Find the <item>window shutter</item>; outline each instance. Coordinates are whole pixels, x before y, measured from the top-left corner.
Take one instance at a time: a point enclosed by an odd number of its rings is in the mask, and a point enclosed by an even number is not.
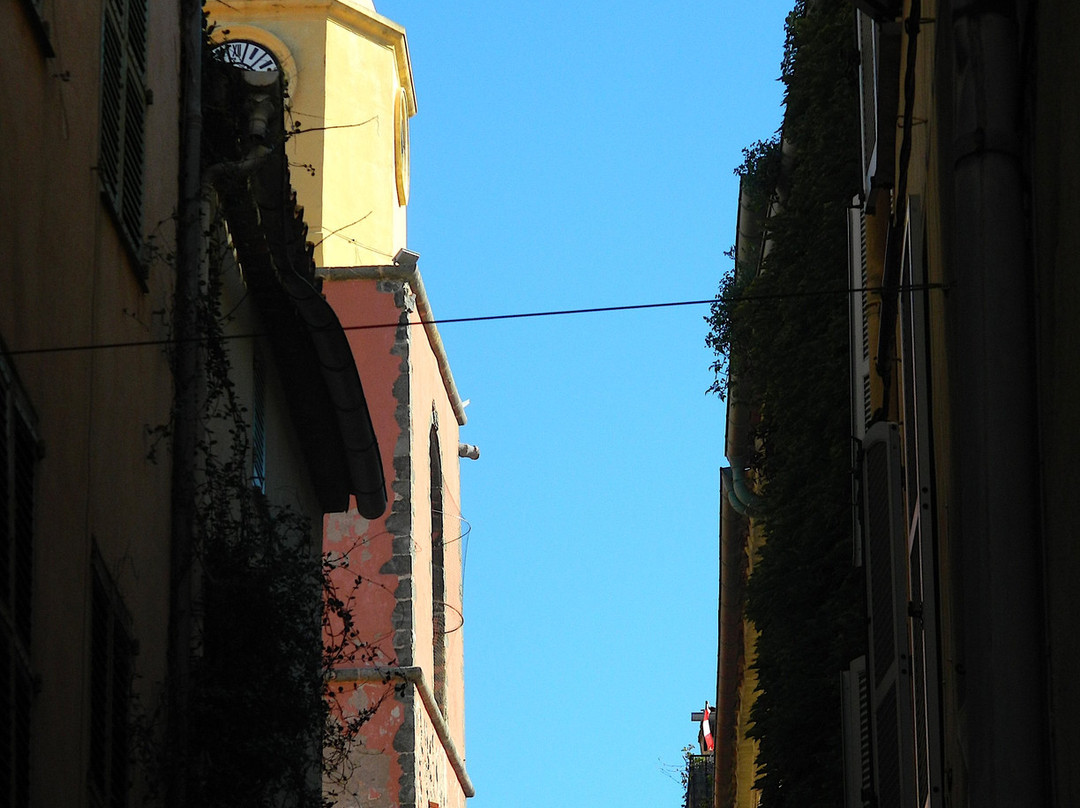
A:
[[[120,213],[124,228],[135,245],[141,244],[142,218],[145,105],[145,95],[140,75],[134,69],[128,69],[125,90],[125,110],[123,136],[123,179],[121,191]]]
[[[30,663],[30,647],[32,620],[33,551],[35,474],[38,455],[38,444],[29,407],[21,397],[8,367],[0,359],[0,804],[29,807],[30,718],[33,696],[33,678]]]
[[[92,805],[96,808],[125,808],[128,802],[129,760],[129,723],[130,689],[132,680],[134,645],[127,627],[128,621],[117,592],[105,569],[104,564],[95,549],[93,561],[91,616],[91,674],[89,790]]]
[[[100,175],[107,194],[115,201],[119,193],[120,159],[122,128],[121,105],[123,70],[123,51],[119,25],[113,3],[106,3],[103,24],[102,85],[101,118]]]
[[[908,630],[908,599],[906,535],[902,496],[899,429],[895,423],[878,423],[868,429],[864,446],[864,545],[870,633],[870,682],[875,790],[878,808],[914,808],[914,736],[910,653]]]
[[[849,295],[850,349],[852,360],[853,434],[859,439],[863,438],[872,414],[872,405],[870,399],[870,351],[868,294],[864,290]],[[849,269],[849,282],[852,289],[865,290],[868,284],[865,216],[859,206],[848,207]]]
[[[867,425],[872,416],[870,364],[869,357],[869,324],[867,294],[864,290],[849,294],[849,336],[851,415],[851,433],[855,439],[852,450],[853,468],[857,468],[856,445],[864,439]],[[848,288],[865,290],[867,282],[867,263],[865,217],[856,197],[847,211],[848,237]],[[862,534],[859,518],[860,482],[853,476],[852,491],[853,546],[853,565],[857,567],[863,564],[862,543],[856,539]]]
[[[856,10],[856,40],[860,58],[859,82],[860,86],[861,132],[863,183],[863,199],[869,211],[873,211],[875,203],[874,189],[892,187],[894,180],[894,152],[896,140],[896,117],[899,101],[901,25],[893,20],[893,13],[878,14],[878,19],[863,10]]]
[[[845,808],[866,808],[873,791],[873,780],[871,746],[870,690],[866,656],[861,656],[851,662],[848,670],[842,673],[842,685],[843,701],[842,705],[845,785]]]
[[[878,56],[876,46],[875,25],[872,17],[860,10],[856,10],[857,47],[860,55],[860,67],[859,80],[860,84],[861,132],[863,179],[863,198],[869,198],[872,178],[876,172],[877,160],[877,72]]]
[[[143,171],[145,143],[145,86],[147,15],[146,0],[106,0],[103,13],[101,87],[101,135],[99,167],[103,188],[126,237],[136,249],[142,238]]]

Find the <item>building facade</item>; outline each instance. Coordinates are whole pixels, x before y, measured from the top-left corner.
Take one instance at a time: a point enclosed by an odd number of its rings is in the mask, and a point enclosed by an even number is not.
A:
[[[708,343],[723,358],[713,368],[727,373],[713,388],[727,397],[726,452],[729,468],[721,468],[720,595],[715,798],[716,807],[792,804],[833,804],[842,801],[843,757],[839,671],[866,645],[861,577],[852,569],[851,434],[848,413],[848,294],[844,276],[847,248],[845,213],[858,178],[858,109],[851,6],[841,1],[797,4],[788,19],[782,75],[786,93],[781,133],[743,149],[734,271],[725,276],[712,310]]]
[[[1076,398],[1075,319],[1069,313],[1076,298],[1069,247],[1075,210],[1069,190],[1078,165],[1068,145],[1079,135],[1065,76],[1073,62],[1076,12],[1068,3],[915,2],[857,3],[862,76],[864,188],[851,217],[851,284],[871,290],[853,305],[853,429],[861,438],[861,545],[871,619],[867,658],[850,672],[851,716],[862,716],[863,733],[854,722],[849,747],[849,804],[912,806],[1042,804],[1066,807],[1080,798],[1076,773],[1078,657],[1070,640],[1076,609],[1075,578],[1080,561],[1072,539],[1077,515],[1067,492],[1076,473],[1063,454],[1076,438],[1066,413]]]
[[[12,112],[10,139],[0,160],[0,197],[11,214],[0,227],[0,456],[0,804],[19,806],[38,804],[102,805],[127,792],[127,707],[133,697],[147,704],[160,700],[166,675],[169,609],[170,466],[166,456],[154,463],[152,429],[170,423],[172,380],[166,349],[172,270],[155,256],[173,248],[178,158],[179,37],[177,3],[73,2],[5,3],[0,22],[10,41],[0,61],[8,78],[0,98]],[[103,344],[134,344],[144,347],[102,349]]]
[[[0,452],[0,803],[7,805],[126,805],[144,801],[230,803],[226,783],[244,782],[246,755],[267,769],[266,718],[279,730],[295,700],[315,696],[290,728],[292,751],[312,749],[294,782],[271,782],[271,794],[303,795],[320,762],[315,742],[323,692],[319,666],[321,515],[354,502],[371,518],[385,510],[381,461],[346,334],[320,294],[302,213],[297,208],[284,153],[284,110],[278,74],[252,72],[205,52],[198,36],[199,8],[194,6],[195,36],[185,39],[180,4],[125,0],[85,3],[56,2],[7,3],[0,16],[12,44],[0,60],[11,80],[2,98],[21,113],[0,163],[0,194],[12,213],[0,228]],[[297,686],[270,715],[230,721],[240,687],[253,691],[259,673],[295,677]],[[303,655],[282,661],[275,640],[244,629],[279,625],[271,607],[285,606]],[[304,569],[293,604],[275,598],[279,582]],[[180,280],[185,275],[196,282],[182,316]],[[230,757],[210,766],[214,743],[226,743]],[[193,426],[187,450],[178,437],[183,419]],[[293,566],[267,568],[283,549]],[[186,198],[179,178],[195,179],[195,195]],[[202,75],[205,55],[225,72]],[[215,733],[200,731],[210,715],[220,722]],[[194,201],[194,219],[184,222],[184,201]],[[234,93],[223,106],[210,103],[218,92]],[[185,234],[194,236],[194,250],[180,250]],[[178,340],[184,317],[196,326]]]

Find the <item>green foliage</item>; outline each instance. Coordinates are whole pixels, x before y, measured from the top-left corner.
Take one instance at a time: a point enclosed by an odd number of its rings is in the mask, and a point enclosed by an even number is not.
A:
[[[297,512],[263,510],[254,495],[241,505],[233,534],[214,537],[203,551],[205,616],[202,654],[195,660],[192,696],[192,728],[197,764],[191,768],[193,797],[200,806],[320,805],[319,779],[321,747],[320,736],[326,715],[321,660],[320,592],[322,583],[321,560],[312,550],[310,520]]]
[[[710,330],[706,337],[706,346],[713,350],[717,358],[710,366],[715,378],[708,391],[716,393],[723,399],[727,395],[729,373],[741,374],[742,367],[731,368],[731,358],[736,356],[738,362],[749,353],[738,342],[744,333],[731,327],[732,323],[741,319],[736,312],[742,305],[742,299],[758,272],[760,241],[743,246],[746,254],[740,261],[734,245],[726,254],[736,263],[721,279],[719,292],[712,304],[709,318]],[[744,162],[733,172],[740,177],[740,204],[753,219],[764,222],[780,177],[780,138],[774,137],[743,149]],[[740,229],[747,223],[740,222]]]
[[[196,308],[205,380],[197,468],[195,553],[201,593],[197,625],[201,627],[191,665],[191,748],[184,763],[192,803],[204,806],[317,806],[322,803],[319,777],[322,733],[328,711],[324,695],[321,603],[324,575],[316,525],[310,517],[291,509],[271,506],[251,483],[249,415],[238,399],[222,324],[220,268],[227,246],[210,238],[210,274]]]
[[[221,311],[223,267],[230,267],[232,250],[219,223],[207,232],[208,272],[195,305],[203,388],[200,402],[195,493],[194,569],[198,592],[188,694],[190,734],[188,750],[167,747],[162,731],[163,711],[134,711],[132,734],[142,777],[151,800],[156,799],[165,783],[178,776],[185,780],[190,805],[227,808],[319,808],[324,805],[323,780],[338,785],[362,728],[380,702],[344,719],[328,686],[329,671],[346,659],[362,664],[376,656],[373,647],[360,636],[353,615],[359,588],[369,583],[356,577],[344,592],[332,576],[339,560],[321,553],[321,517],[271,503],[252,483],[250,416],[238,397],[224,325],[229,317]],[[151,429],[156,442],[170,439],[171,427]]]
[[[134,704],[128,728],[136,772],[134,792],[148,804],[160,804],[169,789],[186,796],[185,804],[209,808],[323,808],[329,804],[322,787],[348,781],[347,763],[354,754],[361,728],[382,703],[377,698],[366,708],[342,717],[336,696],[346,687],[329,688],[330,671],[345,661],[369,665],[379,652],[360,635],[353,616],[361,587],[370,584],[355,576],[344,591],[333,575],[341,560],[321,553],[321,515],[271,503],[252,482],[251,423],[236,388],[228,338],[224,330],[233,313],[222,312],[223,273],[236,271],[236,256],[222,220],[214,219],[203,232],[203,277],[189,311],[181,308],[179,288],[171,311],[154,313],[182,318],[195,336],[183,342],[197,353],[198,413],[193,478],[192,559],[171,570],[175,580],[194,580],[191,646],[182,666],[189,675],[175,674],[164,690],[183,688],[187,730],[175,733],[176,715],[166,715],[174,702],[161,692],[158,700]],[[214,123],[203,128],[202,167],[239,158],[248,136],[227,90],[240,80],[214,53],[203,21],[204,116]],[[175,406],[170,424],[148,428],[150,461],[178,435],[182,406]],[[178,386],[182,377],[179,339],[168,348]],[[179,256],[156,249],[152,256],[174,272]],[[359,799],[339,786],[336,795]]]
[[[752,714],[752,734],[760,743],[762,806],[834,806],[842,803],[839,697],[839,672],[865,643],[861,579],[851,565],[847,295],[821,292],[847,289],[845,208],[859,188],[858,105],[851,4],[838,0],[823,0],[810,6],[800,1],[788,19],[782,78],[786,84],[784,138],[795,150],[794,164],[774,180],[779,160],[755,145],[740,171],[758,187],[783,188],[784,202],[766,224],[772,247],[757,274],[742,282],[740,266],[721,281],[721,300],[713,307],[708,343],[719,355],[713,370],[722,370],[730,356],[740,399],[757,408],[755,467],[765,487],[762,517],[766,540],[747,587],[747,613],[760,631],[756,666],[760,689]],[[724,393],[722,380],[712,388]]]

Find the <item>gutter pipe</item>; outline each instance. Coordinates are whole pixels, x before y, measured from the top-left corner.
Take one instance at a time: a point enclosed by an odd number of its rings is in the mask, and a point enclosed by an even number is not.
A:
[[[467,421],[464,405],[456,387],[443,343],[437,329],[434,315],[419,270],[415,264],[405,265],[393,265],[346,267],[325,267],[316,269],[316,277],[328,281],[359,280],[388,280],[407,283],[415,294],[418,311],[430,345],[437,361],[443,383],[459,425],[464,426]]]
[[[465,763],[458,751],[451,735],[450,730],[434,695],[425,679],[423,669],[417,666],[376,666],[370,667],[336,669],[330,672],[330,681],[352,683],[385,683],[394,678],[414,684],[433,726],[466,797],[470,798],[475,796],[475,789],[465,769]]]
[[[734,494],[749,509],[760,507],[763,502],[763,498],[753,491],[746,475],[746,464],[737,457],[731,460],[731,470]]]
[[[959,688],[965,696],[969,804],[990,808],[1050,804],[1046,682],[1036,416],[1032,263],[1026,242],[1025,179],[1022,155],[1022,99],[1021,35],[1016,3],[959,0],[950,4],[952,63],[945,68],[953,115],[953,216],[952,266],[959,294],[951,309],[953,346],[955,462],[959,555],[964,560],[955,582],[960,592],[964,669]],[[1007,480],[996,470],[1010,468]]]
[[[720,587],[719,610],[719,652],[717,682],[717,729],[714,750],[714,804],[720,808],[727,808],[734,803],[734,768],[737,743],[738,688],[740,683],[739,659],[743,656],[743,621],[745,582],[745,550],[747,538],[747,521],[731,504],[729,500],[722,500],[721,509]]]
[[[748,509],[746,505],[740,501],[734,489],[732,469],[727,467],[720,468],[721,478],[722,490],[728,503],[738,513],[744,516],[748,516]]]
[[[167,662],[168,690],[166,734],[174,754],[166,772],[165,805],[169,808],[182,808],[188,804],[188,773],[190,750],[191,649],[193,640],[193,552],[195,529],[195,481],[201,365],[198,347],[195,304],[199,294],[201,238],[200,203],[203,122],[202,113],[202,70],[203,20],[200,0],[181,0],[178,23],[180,43],[180,150],[178,164],[178,210],[176,232],[176,261],[173,304],[175,347],[173,359],[173,398],[170,536],[169,553],[170,577]]]

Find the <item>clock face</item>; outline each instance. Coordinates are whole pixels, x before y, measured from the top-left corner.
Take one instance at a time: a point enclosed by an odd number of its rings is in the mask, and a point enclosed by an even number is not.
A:
[[[260,72],[279,71],[280,68],[276,59],[266,48],[256,42],[245,40],[231,40],[218,45],[214,50],[215,55],[226,63],[252,71]]]
[[[406,205],[409,197],[410,173],[409,132],[407,99],[403,88],[399,88],[395,103],[395,167],[397,196],[399,205]]]

